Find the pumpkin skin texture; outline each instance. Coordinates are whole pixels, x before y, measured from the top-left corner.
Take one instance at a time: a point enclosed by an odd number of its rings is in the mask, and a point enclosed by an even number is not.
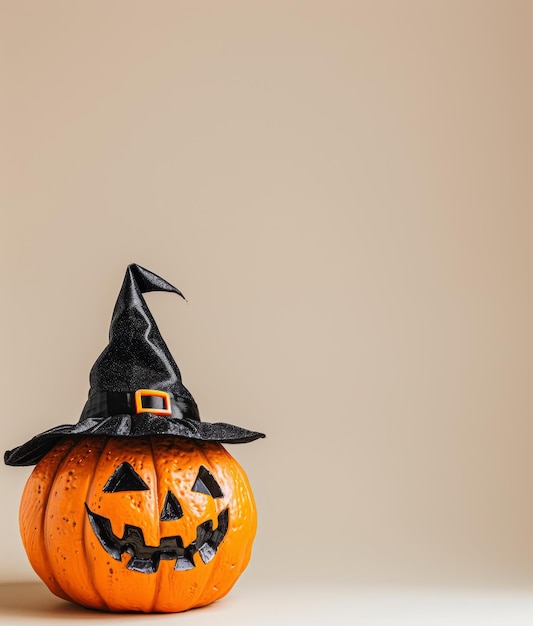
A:
[[[244,471],[221,444],[167,436],[138,437],[132,438],[91,436],[63,439],[37,464],[24,489],[20,509],[20,527],[23,543],[32,567],[54,594],[84,606],[107,611],[176,612],[208,604],[224,596],[232,587],[248,563],[256,528],[256,511],[252,493]],[[181,543],[189,560],[176,556],[184,550],[172,548]],[[127,569],[133,564],[140,563],[137,569]]]

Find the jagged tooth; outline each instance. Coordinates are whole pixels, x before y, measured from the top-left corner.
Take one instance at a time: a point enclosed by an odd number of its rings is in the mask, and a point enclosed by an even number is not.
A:
[[[217,530],[222,529],[224,534],[226,533],[229,525],[229,509],[227,508],[225,509],[219,513],[218,518],[218,526]]]
[[[210,543],[216,550],[224,538],[227,532],[229,523],[229,513],[226,507],[218,516],[218,525],[216,530],[212,534],[210,541]]]
[[[184,571],[189,570],[194,568],[195,566],[193,558],[195,552],[189,548],[186,552],[184,556],[180,556],[176,559],[176,563],[174,568],[175,570]]]
[[[216,553],[216,548],[205,542],[198,550],[198,551],[203,562],[205,564],[209,563],[212,560]]]
[[[197,526],[197,533],[195,542],[196,546],[201,546],[206,543],[211,539],[213,532],[212,528],[213,524],[211,520],[209,520]]]
[[[122,538],[122,542],[134,540],[145,545],[144,536],[142,529],[138,527],[133,525],[125,524],[124,526],[124,530]]]
[[[131,558],[127,565],[127,569],[138,572],[143,573],[153,573],[157,572],[159,565],[159,558],[156,559],[156,554],[152,559],[142,559],[134,557]]]

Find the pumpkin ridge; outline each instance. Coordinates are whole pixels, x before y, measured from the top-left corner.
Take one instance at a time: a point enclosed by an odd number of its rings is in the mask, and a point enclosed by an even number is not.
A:
[[[205,601],[205,595],[213,595],[208,592],[211,582],[214,575],[213,569],[206,578],[200,594],[199,595],[199,602],[194,606],[202,606],[211,602],[210,600]],[[210,468],[213,467],[208,457],[207,450],[210,449],[208,446],[204,446],[199,452],[203,458],[206,465]],[[230,505],[227,505],[228,510]]]
[[[157,586],[157,578],[155,573],[148,578],[143,574],[128,569],[127,555],[122,555],[116,566],[120,571],[124,570],[124,576],[119,576],[112,580],[107,580],[107,568],[103,566],[103,560],[101,550],[105,550],[91,526],[90,538],[96,537],[92,549],[86,541],[87,550],[92,550],[89,562],[94,565],[95,583],[108,600],[108,605],[111,612],[137,611],[145,613],[149,612],[151,596],[148,588]],[[144,466],[150,466],[150,446],[149,437],[136,437],[134,450],[133,444],[120,437],[109,437],[105,449],[99,459],[94,471],[94,478],[88,491],[87,503],[89,507],[99,500],[100,493],[99,486],[114,468],[117,460],[133,456],[142,457]],[[121,536],[128,525],[133,525],[133,521],[128,518],[124,519],[110,507],[112,514],[107,518]],[[149,484],[153,483],[154,475],[151,470]],[[117,509],[120,510],[120,499]],[[91,525],[88,518],[87,525]],[[144,530],[141,523],[140,529]]]
[[[159,480],[158,473],[155,469],[156,465],[155,459],[156,451],[153,444],[153,437],[150,435],[149,440],[151,455],[151,465],[154,469],[153,476],[154,474],[154,484],[151,486],[154,494],[155,506],[155,510],[159,513],[159,503],[158,486]],[[161,573],[157,571],[154,588],[154,592],[150,608],[150,612],[154,612],[157,604],[160,589],[159,580]],[[160,532],[160,540],[163,535],[161,531],[162,524],[160,520],[159,524]]]
[[[71,597],[64,588],[64,586],[56,574],[54,562],[50,554],[50,546],[47,540],[47,528],[49,521],[49,510],[52,499],[50,496],[53,492],[60,471],[68,455],[76,446],[76,441],[72,439],[72,445],[61,457],[55,466],[55,470],[52,477],[49,481],[50,487],[43,516],[42,533],[43,544],[47,562],[54,578],[57,582],[63,593],[70,597]]]
[[[218,568],[213,568],[206,579],[201,593],[199,597],[200,601],[195,606],[203,606],[219,599],[232,587],[235,581],[231,581],[229,588],[224,593],[220,593],[220,587],[215,592],[213,588],[213,581],[219,573]],[[214,442],[212,445],[202,446],[199,451],[205,462],[209,468],[219,468],[220,464],[218,460],[213,461],[211,457],[211,453],[218,453],[222,452],[224,457],[230,462],[225,467],[232,475],[233,473],[233,464],[235,461],[232,456],[228,453],[222,445]],[[230,509],[231,507],[230,503],[226,503],[226,508],[231,515]],[[230,538],[228,533],[227,539]],[[231,477],[233,483],[233,475]]]
[[[40,541],[44,548],[41,552],[48,567],[48,571],[51,572],[53,580],[63,595],[69,600],[74,602],[71,596],[66,591],[63,585],[55,574],[52,560],[49,553],[49,546],[46,540],[46,523],[48,510],[50,502],[50,493],[51,493],[59,470],[68,454],[73,450],[76,444],[75,439],[70,440],[71,445],[65,449],[61,457],[58,459],[53,468],[53,475],[50,480],[46,481],[45,484],[49,485],[46,497],[46,503],[44,507],[42,521],[39,530],[39,535]]]
[[[247,476],[244,470],[234,457],[221,444],[215,450],[221,453],[227,462],[224,466],[230,468],[231,479],[236,487],[240,487],[246,490],[248,494],[247,505],[248,509],[247,513],[250,520],[257,520],[255,501],[249,483]],[[255,526],[251,541],[245,550],[239,552],[240,559],[235,563],[235,567],[238,571],[239,575],[233,579],[230,579],[229,583],[224,586],[219,586],[215,600],[222,599],[233,587],[242,573],[246,568],[250,559],[252,546],[256,531],[256,521]],[[213,571],[209,579],[215,578],[216,570]],[[243,511],[239,511],[240,518]]]
[[[106,603],[95,582],[94,575],[92,568],[88,565],[89,561],[89,556],[87,548],[90,544],[84,541],[83,544],[85,557],[84,562],[88,575],[88,577],[91,583],[95,593],[100,599],[104,607],[109,611],[111,610],[107,603]],[[88,485],[85,500],[88,500],[88,495],[91,491],[96,475],[96,470],[102,456],[107,449],[110,443],[110,438],[107,438],[106,444],[101,449],[95,462],[93,475]],[[84,537],[86,532],[87,521],[87,517],[84,513],[82,516],[82,523],[81,536]]]
[[[194,606],[202,605],[204,596],[209,584],[213,574],[212,570],[206,578],[205,576],[204,582],[200,589],[200,590],[195,599]],[[196,449],[197,454],[201,457],[206,465],[211,469],[211,464],[205,452],[208,448],[208,446],[203,447],[197,446]]]
[[[63,591],[76,602],[81,603],[70,593],[66,592],[63,582],[65,579],[65,575],[58,575],[59,573],[57,560],[53,558],[50,552],[50,543],[48,540],[49,532],[49,528],[52,524],[52,516],[50,509],[53,505],[56,508],[55,513],[57,513],[58,501],[54,496],[59,486],[58,484],[64,474],[64,469],[71,454],[75,454],[79,441],[74,439],[72,447],[63,454],[56,466],[53,476],[50,480],[50,488],[43,519],[43,544],[51,570]]]

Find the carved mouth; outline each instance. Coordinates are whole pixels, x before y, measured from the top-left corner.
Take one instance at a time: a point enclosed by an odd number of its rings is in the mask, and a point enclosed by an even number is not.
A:
[[[86,503],[85,505],[89,520],[94,532],[102,546],[110,556],[119,561],[123,553],[129,553],[131,557],[127,564],[127,569],[143,573],[153,573],[157,572],[161,560],[176,560],[174,570],[188,570],[195,567],[193,557],[198,552],[204,564],[209,563],[215,555],[228,530],[229,514],[228,508],[224,509],[218,516],[218,526],[214,531],[212,519],[204,522],[197,527],[196,539],[185,547],[180,535],[168,536],[161,539],[159,546],[146,546],[142,529],[133,525],[125,524],[122,539],[113,533],[110,520],[91,511]]]

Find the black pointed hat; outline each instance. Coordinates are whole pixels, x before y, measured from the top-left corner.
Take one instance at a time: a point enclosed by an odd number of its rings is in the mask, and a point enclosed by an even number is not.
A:
[[[88,399],[77,424],[58,426],[36,436],[26,443],[4,454],[7,465],[33,465],[46,455],[62,437],[69,436],[95,435],[133,437],[152,435],[173,435],[197,440],[227,443],[245,443],[264,436],[264,434],[224,423],[201,422],[196,402],[182,383],[180,371],[161,335],[142,294],[151,291],[163,291],[172,292],[184,297],[180,291],[162,278],[134,263],[128,267],[112,316],[108,345],[96,361],[90,373],[90,389]]]

